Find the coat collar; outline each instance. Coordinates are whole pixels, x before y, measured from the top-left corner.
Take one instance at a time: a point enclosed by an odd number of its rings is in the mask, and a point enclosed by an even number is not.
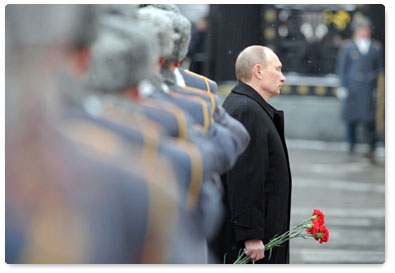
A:
[[[269,115],[273,122],[278,132],[282,142],[288,159],[288,154],[286,146],[285,138],[284,123],[284,115],[283,111],[276,109],[267,103],[252,87],[244,83],[239,81],[237,85],[232,89],[232,92],[235,93],[247,96],[256,101],[265,111]]]
[[[372,41],[370,41],[368,46],[366,50],[366,52],[362,52],[359,46],[358,45],[357,41],[354,39],[353,38],[352,43],[353,48],[355,48],[360,54],[365,56],[368,55],[372,47]]]
[[[269,115],[273,120],[274,118],[274,114],[278,111],[264,100],[257,91],[256,91],[250,86],[244,83],[239,81],[237,85],[232,89],[232,92],[243,95],[247,96],[256,101]]]

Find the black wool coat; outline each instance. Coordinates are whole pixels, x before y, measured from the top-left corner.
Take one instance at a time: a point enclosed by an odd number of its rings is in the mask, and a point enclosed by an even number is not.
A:
[[[270,105],[251,87],[239,81],[222,104],[229,114],[241,122],[249,132],[251,140],[247,148],[239,157],[233,168],[222,176],[222,181],[225,190],[224,199],[226,214],[223,225],[214,240],[210,243],[211,249],[217,257],[219,263],[233,263],[237,256],[240,248],[244,248],[244,241],[250,239],[261,239],[265,244],[276,235],[286,232],[290,227],[291,185],[291,175],[287,149],[284,136],[284,116],[282,111],[278,111]],[[289,263],[289,242],[282,246],[274,248],[269,261],[269,251],[265,251],[265,258],[257,263]]]

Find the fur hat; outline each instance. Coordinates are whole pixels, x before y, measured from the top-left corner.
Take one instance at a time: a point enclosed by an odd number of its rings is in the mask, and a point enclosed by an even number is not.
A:
[[[151,4],[147,5],[140,5],[140,8],[151,7],[149,6],[154,7],[163,10],[178,13],[180,13],[180,11],[178,7],[174,4]]]
[[[12,43],[16,43],[20,47],[27,47],[25,48],[38,47],[41,49],[55,45],[76,48],[90,45],[96,37],[97,33],[97,12],[93,5],[77,4],[79,5],[66,4],[68,5],[8,5],[5,7],[6,37],[5,41],[8,48],[15,49]]]
[[[173,25],[173,29],[175,34],[174,39],[174,48],[171,54],[167,55],[165,59],[170,62],[177,61],[182,61],[186,56],[188,52],[189,46],[191,39],[191,22],[184,16],[180,13],[168,12],[167,10],[166,14],[172,19]]]
[[[367,17],[362,14],[363,13],[357,12],[356,12],[353,17],[351,25],[352,30],[354,31],[358,28],[365,27],[371,28],[372,26],[371,20]]]
[[[179,9],[176,5],[166,4],[156,4],[147,6],[150,7],[155,8],[162,11],[166,15],[170,18],[173,24],[173,28],[175,35],[173,36],[174,42],[174,47],[172,53],[166,56],[166,62],[182,61],[186,56],[188,52],[189,46],[191,39],[191,30],[192,26],[190,21],[186,17],[181,14]]]
[[[138,5],[136,4],[103,4],[101,5],[97,5],[96,8],[99,15],[100,16],[106,16],[110,15],[123,16],[130,18],[136,19],[137,17]]]
[[[110,16],[104,22],[105,27],[92,47],[92,58],[90,67],[88,73],[88,86],[93,89],[105,93],[113,93],[122,92],[128,88],[137,86],[141,81],[150,77],[153,72],[154,66],[157,62],[158,58],[158,53],[154,51],[158,49],[153,38],[154,34],[145,26],[137,21],[118,17]]]
[[[143,23],[144,23],[151,29],[152,29],[156,36],[160,47],[160,56],[163,57],[169,55],[173,52],[174,46],[174,38],[173,25],[172,21],[159,10],[150,6],[138,9],[138,20]]]

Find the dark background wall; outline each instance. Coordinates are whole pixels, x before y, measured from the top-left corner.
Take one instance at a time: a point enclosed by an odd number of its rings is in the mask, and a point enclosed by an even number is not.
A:
[[[244,5],[227,4],[225,5],[210,5],[210,10],[208,20],[209,24],[207,46],[208,60],[205,67],[205,72],[209,77],[214,78],[218,81],[234,80],[234,64],[238,54],[244,47],[254,44],[263,44],[263,39],[261,32],[261,11],[262,5],[254,5],[256,4]]]

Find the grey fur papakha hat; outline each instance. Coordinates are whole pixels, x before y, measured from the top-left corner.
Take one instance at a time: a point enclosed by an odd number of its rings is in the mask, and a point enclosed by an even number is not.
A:
[[[180,13],[177,13],[166,11],[163,12],[168,15],[167,16],[172,19],[173,25],[173,29],[175,34],[174,39],[174,48],[171,54],[167,55],[165,59],[169,62],[182,61],[186,56],[188,52],[189,46],[191,39],[191,22],[184,16]]]
[[[188,52],[189,46],[191,39],[191,28],[192,26],[190,20],[183,16],[176,5],[166,4],[155,4],[157,5],[152,5],[146,6],[161,10],[164,14],[170,18],[173,24],[173,30],[175,34],[173,37],[174,39],[174,47],[172,53],[166,56],[166,62],[182,61],[186,56]],[[141,10],[145,8],[140,8]]]
[[[138,20],[143,23],[147,25],[155,34],[157,38],[160,48],[160,56],[165,57],[173,52],[174,46],[174,38],[173,25],[172,21],[159,10],[150,6],[146,7],[138,10]]]
[[[104,17],[109,15],[120,16],[124,16],[130,19],[135,19],[137,18],[138,6],[137,4],[102,4],[100,5],[96,5],[96,8],[99,15]]]
[[[351,24],[351,28],[354,32],[357,28],[364,27],[372,28],[372,23],[370,19],[362,14],[363,13],[357,12],[356,12],[353,17]]]
[[[180,11],[178,7],[174,4],[148,4],[150,5],[146,5],[143,7],[139,7],[141,8],[150,7],[154,7],[163,10],[178,13],[180,13]]]
[[[7,49],[14,50],[25,48],[37,48],[41,50],[46,47],[55,45],[65,47],[75,48],[88,46],[96,39],[97,31],[97,23],[98,17],[94,5],[76,4],[55,5],[47,4],[42,5],[7,5],[5,10],[6,32],[6,38],[5,42]],[[18,45],[18,48],[13,46]]]
[[[131,87],[135,87],[143,80],[151,76],[154,70],[154,67],[159,57],[158,52],[158,45],[153,37],[154,35],[147,27],[135,20],[129,20],[115,16],[110,16],[103,20],[103,28],[98,38],[91,48],[92,55],[91,64],[88,73],[88,87],[103,93],[121,93]]]

